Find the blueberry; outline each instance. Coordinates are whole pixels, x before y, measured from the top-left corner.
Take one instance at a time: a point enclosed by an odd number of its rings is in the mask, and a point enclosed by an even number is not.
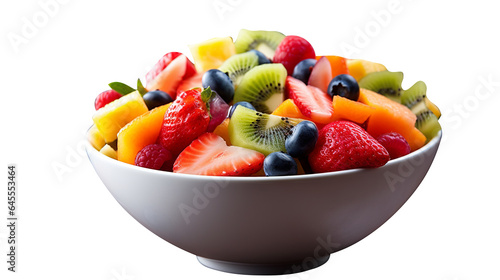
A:
[[[254,110],[256,110],[252,104],[248,102],[244,101],[240,101],[242,102],[238,102],[234,104],[233,104],[229,112],[228,118],[231,118],[232,115],[237,106],[241,105],[241,106]]]
[[[261,52],[257,50],[253,49],[249,51],[252,52],[254,52],[258,57],[258,63],[259,65],[264,64],[271,63],[270,59],[267,57]]]
[[[233,84],[231,80],[227,74],[217,69],[211,69],[204,73],[202,80],[202,87],[205,88],[209,87],[213,90],[217,92],[222,99],[228,104],[233,98],[234,94],[234,88]]]
[[[316,126],[313,122],[309,121],[302,121],[293,128],[292,133],[285,141],[285,147],[288,154],[293,157],[298,158],[307,156],[314,148],[316,144],[318,137],[318,130]]]
[[[274,176],[293,175],[297,174],[297,165],[294,159],[289,155],[282,152],[273,152],[266,157],[263,164],[263,168],[266,176]]]
[[[359,97],[359,86],[355,78],[350,75],[346,74],[340,74],[332,79],[329,84],[327,92],[330,96],[338,95],[349,99],[355,101],[357,101]]]
[[[300,80],[306,84],[307,84],[311,73],[312,69],[316,63],[316,59],[307,59],[300,61],[295,67],[292,76],[293,77]]]
[[[173,101],[172,97],[170,95],[163,91],[159,90],[153,90],[155,91],[150,91],[144,94],[143,98],[149,110],[153,109],[153,108],[161,106],[169,103]]]

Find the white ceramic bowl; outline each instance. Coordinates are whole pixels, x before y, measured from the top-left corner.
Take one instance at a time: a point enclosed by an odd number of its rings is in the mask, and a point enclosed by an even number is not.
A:
[[[341,250],[361,240],[382,225],[406,202],[422,181],[433,161],[441,139],[441,133],[424,147],[408,155],[388,162],[385,166],[374,169],[359,169],[319,174],[278,177],[220,177],[178,174],[142,168],[116,161],[101,154],[89,144],[87,148],[88,155],[98,175],[119,204],[141,224],[160,237],[174,245],[195,255],[202,264],[208,267],[227,272],[249,274],[282,274],[302,271],[320,266],[327,261],[331,253]]]

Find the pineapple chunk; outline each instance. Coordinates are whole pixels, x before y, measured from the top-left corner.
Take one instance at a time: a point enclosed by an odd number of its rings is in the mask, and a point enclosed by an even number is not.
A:
[[[110,145],[106,144],[99,152],[111,158],[116,160],[117,158],[117,151],[114,150]]]
[[[88,130],[87,135],[87,139],[96,150],[100,150],[106,144],[104,139],[102,135],[95,125],[91,125],[93,126]]]
[[[348,59],[346,63],[348,68],[349,74],[354,77],[357,81],[359,81],[365,76],[369,73],[375,72],[386,71],[387,69],[384,65],[377,63],[365,60],[359,59]]]
[[[223,37],[221,38],[214,38],[197,44],[191,45],[189,47],[194,60],[194,62],[197,71],[201,73],[206,71],[210,69],[215,69],[219,68],[225,60],[236,53],[235,46],[231,37]]]
[[[101,108],[94,113],[93,118],[94,123],[104,139],[106,143],[110,143],[117,139],[117,135],[121,128],[138,116],[139,116],[148,111],[148,109],[142,97],[138,91],[135,91],[112,102]]]

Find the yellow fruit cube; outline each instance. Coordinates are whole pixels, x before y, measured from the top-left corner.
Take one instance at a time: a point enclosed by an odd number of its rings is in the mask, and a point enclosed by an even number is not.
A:
[[[106,144],[104,139],[102,135],[99,131],[95,125],[92,125],[90,129],[87,132],[87,139],[96,150],[100,150]]]
[[[349,74],[352,76],[358,81],[360,80],[369,73],[375,72],[386,71],[387,69],[383,64],[377,63],[365,60],[359,59],[348,59],[346,63],[348,68]]]
[[[197,44],[191,45],[189,47],[194,60],[194,63],[198,72],[204,72],[210,69],[217,69],[228,58],[236,53],[235,46],[232,37],[223,37],[221,38],[214,38]]]
[[[93,116],[93,120],[95,125],[103,137],[106,143],[110,143],[117,139],[117,135],[121,128],[137,117],[148,111],[148,109],[142,97],[138,91],[135,91],[116,100],[110,103],[96,111]]]
[[[110,145],[106,144],[99,152],[111,158],[116,160],[117,158],[117,153]]]

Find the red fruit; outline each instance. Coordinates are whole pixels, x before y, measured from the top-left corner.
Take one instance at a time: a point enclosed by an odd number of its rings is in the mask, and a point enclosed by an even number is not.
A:
[[[408,154],[411,152],[411,148],[405,138],[400,134],[396,132],[389,132],[391,133],[382,134],[376,138],[379,143],[385,147],[389,154],[391,159],[394,159]]]
[[[181,93],[166,111],[162,125],[157,143],[161,144],[175,156],[176,156],[194,140],[206,131],[210,120],[210,115],[206,105],[213,93],[209,90],[204,90],[203,93],[201,88],[195,88]]]
[[[253,150],[235,146],[227,146],[225,140],[219,136],[213,133],[205,133],[193,142],[179,155],[174,164],[173,171],[177,173],[182,173],[202,175],[221,176],[246,176],[251,175],[257,172],[262,168],[265,157],[262,153]]]
[[[312,46],[308,41],[303,38],[298,36],[291,35],[285,37],[280,43],[276,49],[273,59],[273,63],[282,63],[285,67],[287,69],[288,75],[292,75],[295,66],[301,61],[305,59],[311,58],[315,59],[315,52]]]
[[[313,172],[318,173],[368,167],[379,167],[385,165],[390,158],[388,151],[368,133],[357,124],[347,121],[336,121],[327,125],[320,131],[316,146],[309,156],[309,162]]]
[[[148,91],[159,90],[163,91],[167,93],[174,99],[176,98],[176,92],[177,88],[183,79],[184,75],[186,72],[186,63],[188,59],[185,55],[180,55],[169,63],[167,67],[162,71],[153,79],[147,83],[146,88]]]
[[[135,165],[138,166],[157,170],[161,169],[164,164],[172,160],[172,154],[165,148],[161,145],[157,144],[150,144],[141,149],[138,153],[135,159]]]
[[[97,110],[109,103],[113,101],[122,97],[122,95],[114,90],[110,89],[111,90],[107,90],[99,94],[95,100],[95,109]]]
[[[304,116],[310,117],[313,122],[320,124],[326,124],[333,121],[333,112],[332,99],[328,94],[313,86],[307,86],[301,81],[290,76],[287,76],[285,86],[286,94],[288,98],[292,99]]]
[[[330,63],[327,58],[323,56],[316,63],[312,69],[311,74],[308,81],[308,85],[314,86],[320,89],[326,93],[328,90],[328,86],[333,77]]]
[[[177,88],[177,95],[181,93],[182,92],[192,89],[196,87],[202,87],[202,77],[204,73],[198,73],[193,76],[183,80],[181,82]]]
[[[169,52],[162,57],[145,76],[146,84],[150,83],[150,82],[158,76],[174,59],[183,54],[179,52]],[[196,72],[196,70],[193,63],[188,59],[186,62],[186,69],[184,74],[182,78],[184,79],[193,76]]]

